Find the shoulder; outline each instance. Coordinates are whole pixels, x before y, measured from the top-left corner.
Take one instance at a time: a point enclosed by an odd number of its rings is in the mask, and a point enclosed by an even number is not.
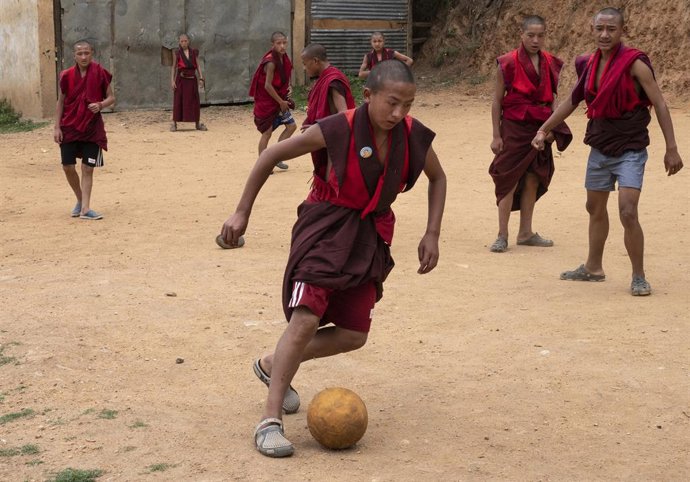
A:
[[[500,64],[512,64],[514,63],[516,50],[512,50],[510,51],[505,53],[497,58],[497,62]]]
[[[575,60],[575,66],[578,77],[579,76],[584,72],[586,66],[590,59],[592,55],[591,53],[588,53],[577,56]]]

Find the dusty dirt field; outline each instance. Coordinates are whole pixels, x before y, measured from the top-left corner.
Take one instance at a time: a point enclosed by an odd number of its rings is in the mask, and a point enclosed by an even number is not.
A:
[[[612,195],[611,230],[605,258],[606,283],[559,282],[558,273],[584,262],[587,220],[584,208],[584,116],[581,112],[570,121],[576,138],[571,149],[557,158],[557,172],[550,191],[537,205],[535,228],[557,242],[552,250],[514,246],[518,219],[513,217],[510,252],[498,255],[487,251],[497,229],[492,183],[486,171],[491,158],[489,99],[467,97],[457,89],[419,94],[413,114],[439,133],[434,145],[448,174],[449,186],[439,267],[427,276],[417,276],[416,246],[426,223],[425,182],[397,201],[398,226],[393,251],[397,263],[377,308],[369,344],[357,352],[304,364],[294,383],[303,398],[303,409],[286,419],[287,433],[296,445],[296,456],[282,460],[265,459],[254,450],[252,436],[267,389],[252,375],[251,360],[274,345],[284,327],[279,292],[296,207],[308,190],[311,160],[304,156],[269,178],[256,205],[242,250],[222,251],[213,239],[234,206],[254,158],[258,139],[248,107],[207,108],[201,114],[210,131],[168,133],[168,112],[116,113],[105,117],[111,143],[105,167],[96,174],[93,205],[106,219],[93,223],[68,217],[74,201],[62,174],[50,126],[34,132],[0,136],[0,178],[2,183],[0,289],[2,355],[15,359],[0,366],[0,417],[30,409],[33,414],[0,424],[0,450],[36,444],[41,452],[0,458],[0,480],[42,480],[67,467],[104,470],[101,480],[295,480],[687,480],[690,474],[690,341],[688,333],[690,246],[688,171],[669,179],[663,172],[663,139],[655,120],[651,127],[652,143],[640,211],[647,238],[647,273],[655,294],[633,299],[628,293],[630,270]],[[368,405],[371,425],[354,449],[330,452],[319,447],[306,428],[306,406],[315,393],[327,386],[345,386],[358,392]],[[681,152],[690,164],[690,110],[672,110]]]

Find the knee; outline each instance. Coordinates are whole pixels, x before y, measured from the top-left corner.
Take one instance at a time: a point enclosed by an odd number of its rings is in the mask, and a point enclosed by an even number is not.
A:
[[[299,307],[294,310],[290,319],[289,328],[294,334],[296,336],[300,338],[312,338],[319,326],[319,318],[306,308]]]
[[[589,199],[586,203],[585,207],[590,216],[595,217],[607,216],[606,206],[605,203],[603,206],[601,203],[590,200]]]
[[[293,124],[289,124],[286,126],[286,130],[290,133],[294,133],[296,131],[297,127],[296,123],[291,123]]]
[[[68,165],[62,165],[63,171],[68,174],[77,172],[74,164],[70,164]]]
[[[638,224],[638,217],[637,206],[630,204],[625,204],[620,206],[619,211],[620,220],[624,227],[632,226]]]
[[[343,332],[341,340],[341,346],[344,352],[347,351],[353,351],[361,348],[367,343],[368,333],[364,332],[359,332],[348,330],[347,332]]]

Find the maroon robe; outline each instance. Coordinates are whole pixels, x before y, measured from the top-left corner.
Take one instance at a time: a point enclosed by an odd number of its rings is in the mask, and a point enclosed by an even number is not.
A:
[[[176,54],[177,72],[175,81],[176,85],[174,92],[173,109],[173,122],[193,122],[198,123],[200,119],[200,101],[198,81],[196,74],[198,67],[198,61],[197,61],[199,50],[189,48],[189,58],[184,55],[183,49],[178,48]]]
[[[647,126],[651,120],[649,109],[651,103],[644,92],[638,94],[631,72],[632,64],[639,59],[645,63],[654,74],[649,57],[642,51],[619,44],[618,48],[612,54],[602,72],[598,88],[595,88],[596,74],[601,58],[601,52],[598,48],[595,53],[581,56],[576,59],[576,68],[578,75],[578,82],[572,93],[571,102],[576,105],[585,99],[587,109],[588,123],[584,143],[597,149],[606,155],[618,157],[628,150],[641,150],[650,144]]]
[[[289,91],[292,68],[291,62],[287,54],[281,56],[272,50],[263,56],[253,76],[250,86],[249,96],[254,97],[254,110],[255,124],[260,132],[263,133],[272,128],[273,121],[280,112],[280,106],[268,92],[265,87],[266,75],[266,67],[268,63],[273,63],[275,66],[274,76],[271,84],[282,99],[287,100]]]
[[[61,91],[65,96],[62,116],[60,120],[60,125],[63,135],[63,143],[68,143],[78,141],[95,143],[104,150],[107,150],[107,138],[101,113],[93,113],[88,108],[89,104],[103,101],[107,95],[107,91],[113,76],[97,62],[93,61],[87,67],[86,73],[82,78],[78,64],[61,72],[59,83]]]
[[[336,290],[343,290],[374,281],[377,286],[377,301],[382,295],[382,285],[394,264],[390,253],[395,217],[390,207],[399,193],[411,189],[423,170],[427,153],[436,134],[409,116],[390,131],[388,157],[383,164],[379,162],[368,114],[368,105],[364,103],[360,108],[337,114],[318,121],[326,142],[332,165],[328,178],[316,176],[308,198],[298,207],[298,218],[293,228],[290,254],[283,281],[283,308],[288,322],[293,311],[289,306],[293,282],[299,281]]]
[[[307,111],[307,116],[303,125],[312,125],[318,120],[326,117],[335,113],[331,111],[329,100],[330,89],[334,88],[333,83],[339,82],[344,86],[345,90],[344,95],[346,103],[348,109],[352,109],[356,106],[351,91],[350,84],[346,76],[338,69],[330,64],[319,76],[311,88],[308,96]]]
[[[497,204],[517,185],[513,198],[512,211],[519,210],[524,177],[527,172],[533,172],[538,178],[537,199],[546,193],[555,170],[552,153],[551,143],[546,143],[544,151],[538,151],[532,148],[531,141],[542,124],[552,113],[551,105],[557,92],[559,74],[563,64],[561,60],[544,51],[539,51],[540,63],[540,72],[538,74],[523,45],[497,59],[503,76],[506,93],[502,101],[501,134],[503,141],[503,150],[495,156],[489,168],[489,172],[495,184],[495,192]],[[572,140],[572,135],[566,124],[562,123],[553,130],[559,150],[564,150]]]
[[[367,55],[367,62],[366,66],[368,70],[371,70],[376,64],[386,60],[394,59],[395,50],[384,48],[381,53],[381,58],[379,61],[378,56],[376,51],[372,49]]]

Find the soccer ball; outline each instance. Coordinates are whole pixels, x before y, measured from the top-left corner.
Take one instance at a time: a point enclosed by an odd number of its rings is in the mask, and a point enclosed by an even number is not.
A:
[[[343,449],[351,446],[361,439],[366,431],[368,423],[368,416],[365,404],[355,392],[345,388],[336,387],[322,390],[314,397],[309,406],[307,416],[308,427],[313,437],[322,445],[331,449]]]

